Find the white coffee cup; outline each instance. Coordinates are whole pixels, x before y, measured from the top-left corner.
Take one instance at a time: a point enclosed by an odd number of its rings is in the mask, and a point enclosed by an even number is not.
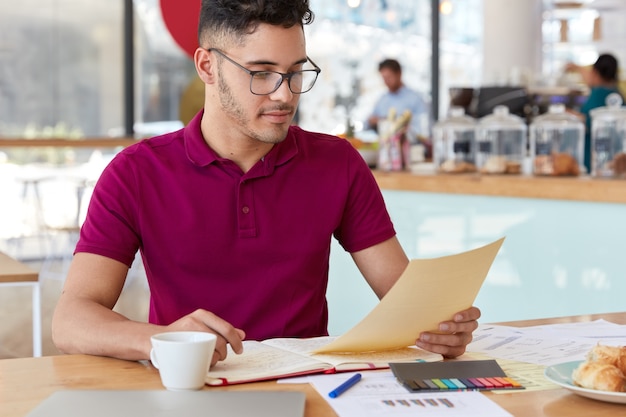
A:
[[[162,383],[167,390],[197,390],[203,387],[215,347],[217,336],[211,333],[191,331],[180,331],[156,334],[151,337],[152,348],[150,354],[151,363],[159,370]]]

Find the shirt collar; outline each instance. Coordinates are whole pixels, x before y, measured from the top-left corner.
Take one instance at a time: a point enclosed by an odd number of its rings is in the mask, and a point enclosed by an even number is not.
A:
[[[202,109],[184,128],[183,134],[185,147],[188,159],[194,164],[198,166],[207,166],[220,160],[220,158],[207,144],[202,134],[200,125],[202,119],[203,111]],[[256,171],[256,167],[261,163],[263,175],[269,175],[274,171],[275,167],[286,163],[294,157],[298,152],[298,148],[297,141],[300,136],[301,129],[291,125],[285,139],[281,142],[275,145],[270,151],[252,170]]]

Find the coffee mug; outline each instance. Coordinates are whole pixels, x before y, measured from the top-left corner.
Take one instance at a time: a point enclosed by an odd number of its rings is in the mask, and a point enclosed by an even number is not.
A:
[[[211,333],[191,331],[181,331],[156,334],[151,337],[152,348],[150,354],[152,365],[159,370],[162,383],[167,390],[197,390],[203,387],[215,347],[217,336]]]

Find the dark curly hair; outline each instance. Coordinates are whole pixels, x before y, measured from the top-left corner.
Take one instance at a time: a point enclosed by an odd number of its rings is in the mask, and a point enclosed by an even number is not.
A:
[[[241,42],[244,36],[254,32],[259,24],[264,23],[289,28],[295,25],[311,24],[315,16],[310,9],[308,0],[202,0],[198,28],[198,40],[200,45],[211,47],[221,47],[226,40]]]

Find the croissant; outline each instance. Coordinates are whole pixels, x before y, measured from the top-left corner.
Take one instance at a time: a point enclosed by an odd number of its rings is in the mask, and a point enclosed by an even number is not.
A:
[[[626,346],[619,347],[613,346],[608,346],[597,344],[587,355],[587,362],[596,362],[608,364],[615,366],[626,376]]]
[[[626,392],[626,378],[622,372],[616,367],[609,364],[597,362],[583,362],[572,372],[572,377],[575,384],[584,388],[596,390],[618,392]]]

